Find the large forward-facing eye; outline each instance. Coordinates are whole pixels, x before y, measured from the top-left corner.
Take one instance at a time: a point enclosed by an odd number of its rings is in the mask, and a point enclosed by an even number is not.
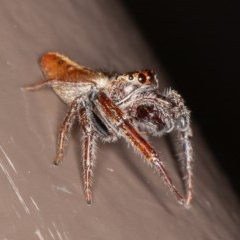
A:
[[[138,78],[138,82],[144,84],[146,82],[147,78],[145,74],[141,73],[139,73]]]
[[[147,85],[152,85],[152,84],[156,85],[157,83],[156,75],[154,71],[152,70],[148,70],[149,69],[145,70],[137,71],[133,72],[129,72],[125,74],[121,75],[117,75],[117,78],[121,78],[127,80],[125,81],[131,82],[136,84]]]

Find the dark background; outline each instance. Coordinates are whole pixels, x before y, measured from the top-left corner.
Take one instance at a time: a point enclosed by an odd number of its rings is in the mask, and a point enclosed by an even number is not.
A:
[[[225,172],[229,178],[232,186],[240,197],[239,156],[239,144],[240,102],[239,98],[240,66],[240,4],[232,1],[196,1],[191,0],[187,1],[158,1],[150,0],[146,1],[132,0],[124,0],[124,4],[141,31],[144,38],[149,44],[169,76],[173,81],[174,87],[180,91],[186,100],[188,105],[192,111],[194,117],[200,125],[203,133],[220,166]]]

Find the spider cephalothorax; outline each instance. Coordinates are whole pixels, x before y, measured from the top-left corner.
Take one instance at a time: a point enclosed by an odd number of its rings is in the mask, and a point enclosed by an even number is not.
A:
[[[99,71],[94,71],[88,68],[79,65],[61,54],[51,52],[44,55],[41,61],[42,68],[47,80],[31,87],[27,87],[28,90],[36,90],[46,85],[50,85],[56,93],[69,107],[67,114],[60,130],[57,154],[53,164],[57,165],[61,162],[67,134],[68,133],[75,118],[77,117],[83,132],[83,171],[85,195],[88,204],[92,203],[92,195],[91,190],[93,171],[93,164],[95,157],[95,146],[98,139],[104,141],[113,142],[122,136],[128,142],[159,172],[162,177],[164,182],[179,202],[187,206],[190,204],[192,197],[192,149],[190,140],[192,135],[190,125],[190,113],[185,105],[181,96],[174,90],[168,90],[162,93],[158,90],[158,81],[153,70],[147,70],[131,72],[124,74],[116,74],[112,75]],[[184,163],[186,178],[186,197],[182,196],[173,184],[158,154],[141,134],[142,130],[150,134],[157,136],[161,136],[166,133],[177,130],[184,154]]]

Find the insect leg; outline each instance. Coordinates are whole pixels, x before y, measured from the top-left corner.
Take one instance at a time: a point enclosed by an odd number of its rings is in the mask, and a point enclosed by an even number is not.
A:
[[[30,86],[23,87],[24,90],[33,91],[37,90],[49,84],[49,82],[50,84],[52,80],[46,80],[41,82],[40,82]]]

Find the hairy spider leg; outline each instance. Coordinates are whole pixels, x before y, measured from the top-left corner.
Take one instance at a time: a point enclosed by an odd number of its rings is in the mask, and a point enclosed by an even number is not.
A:
[[[88,205],[91,205],[92,201],[92,195],[91,188],[92,184],[93,170],[95,157],[95,153],[96,147],[95,148],[96,136],[94,127],[92,123],[92,117],[93,119],[92,112],[86,107],[81,107],[78,113],[79,115],[79,121],[81,125],[83,132],[83,170],[84,188],[86,200]]]
[[[81,126],[83,130],[84,137],[83,138],[83,168],[84,188],[87,204],[91,204],[92,200],[92,196],[91,189],[92,184],[93,168],[95,156],[95,146],[96,134],[94,134],[94,128],[91,123],[93,118],[92,113],[84,107],[80,107],[81,98],[76,98],[72,103],[65,117],[59,132],[57,148],[57,153],[54,161],[53,162],[54,165],[59,165],[62,160],[66,139],[71,127],[78,110],[79,121]],[[41,88],[49,84],[50,86],[54,80],[47,80],[28,87],[24,87],[25,90],[33,91]],[[113,133],[108,136],[113,140],[115,135]]]
[[[152,163],[157,170],[161,175],[164,182],[170,190],[175,196],[178,201],[182,204],[186,204],[185,199],[179,192],[173,184],[166,170],[163,165],[163,163],[158,155],[154,149],[150,145],[138,132],[132,125],[131,123],[124,114],[112,101],[104,92],[99,92],[96,100],[99,106],[99,111],[103,114],[107,116],[114,122],[115,126],[119,128],[122,134],[125,138],[131,142],[132,146],[136,148],[147,160],[148,162]]]
[[[62,160],[64,149],[65,143],[69,132],[74,121],[78,108],[78,99],[76,99],[71,105],[65,117],[59,132],[57,148],[57,153],[54,161],[53,162],[54,165],[59,165]]]
[[[178,138],[179,136],[180,140],[184,154],[183,158],[183,162],[185,174],[184,178],[185,190],[186,197],[185,202],[185,206],[188,207],[189,207],[192,200],[193,194],[193,182],[192,184],[193,172],[192,166],[193,160],[193,151],[191,142],[192,132],[190,125],[185,131],[178,131],[179,133]],[[162,100],[161,99],[162,103],[167,103],[166,101]],[[159,100],[160,99],[156,99],[157,103]]]
[[[74,120],[74,118],[78,109],[78,100],[76,100],[71,104],[66,116],[65,116],[64,120],[60,129],[58,140],[56,157],[55,158],[53,162],[54,165],[59,165],[62,160],[65,142],[66,142],[67,135],[71,127]],[[49,84],[52,84],[53,80],[47,80],[36,84],[32,86],[24,87],[25,90],[34,91],[39,89]]]
[[[193,151],[192,146],[190,140],[192,136],[192,132],[190,127],[189,129],[184,132],[181,132],[180,135],[181,142],[183,143],[184,155],[186,174],[185,184],[186,188],[186,200],[185,204],[186,206],[190,205],[192,199],[193,191],[192,177],[193,177],[192,163],[193,161]]]
[[[185,131],[178,131],[179,135],[177,136],[180,138],[181,146],[183,149],[184,154],[183,159],[183,167],[186,175],[184,178],[185,188],[186,198],[185,202],[185,206],[189,206],[191,202],[193,195],[193,186],[192,182],[193,172],[192,168],[193,158],[193,151],[191,142],[192,132],[192,131],[189,125],[189,128]],[[140,102],[143,103],[143,101],[147,101],[147,103],[154,102],[157,106],[160,102],[161,106],[163,104],[167,106],[169,104],[168,101],[158,98],[154,97],[150,97],[142,99],[136,99],[134,103]],[[162,136],[165,132],[164,129],[161,133]]]

